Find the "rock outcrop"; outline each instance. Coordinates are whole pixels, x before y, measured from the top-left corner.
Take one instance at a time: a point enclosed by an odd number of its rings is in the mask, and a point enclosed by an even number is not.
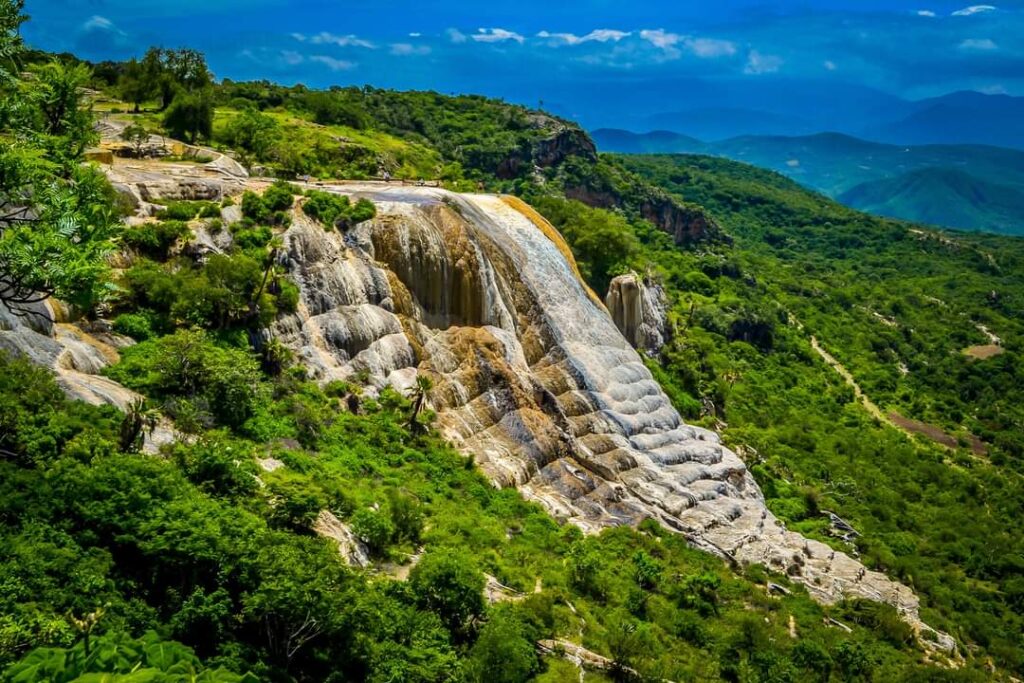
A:
[[[636,349],[644,351],[650,355],[656,355],[665,343],[668,335],[667,324],[667,303],[664,291],[660,285],[642,280],[636,273],[631,273],[615,277],[611,282],[605,300],[605,305],[616,326],[623,335]]]
[[[589,162],[597,161],[597,151],[593,142],[585,132],[577,126],[546,115],[536,113],[531,115],[530,125],[536,130],[545,133],[532,142],[499,160],[494,170],[499,178],[508,179],[517,177],[525,171],[529,172],[537,168],[544,169],[556,167],[571,157],[577,157]]]
[[[429,398],[444,436],[475,461],[497,486],[515,486],[558,518],[590,531],[652,518],[684,535],[695,545],[735,563],[762,563],[804,584],[823,603],[857,596],[891,603],[917,628],[931,631],[918,618],[918,600],[910,589],[819,542],[787,530],[766,508],[761,492],[741,460],[710,431],[685,424],[597,298],[579,278],[569,251],[555,230],[517,199],[484,195],[458,195],[436,189],[349,184],[322,189],[373,199],[379,215],[346,234],[326,230],[299,214],[284,235],[283,261],[302,290],[299,309],[275,323],[274,332],[320,379],[347,378],[362,372],[379,386],[408,387],[417,373],[427,373],[435,382]],[[936,634],[937,643],[951,649],[949,636]],[[619,288],[624,310],[631,295]]]

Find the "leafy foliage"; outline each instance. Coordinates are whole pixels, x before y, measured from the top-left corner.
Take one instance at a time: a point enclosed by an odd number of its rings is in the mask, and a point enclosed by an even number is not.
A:
[[[100,298],[108,269],[104,260],[111,250],[116,216],[113,206],[113,191],[100,173],[80,165],[86,148],[95,141],[91,115],[81,93],[90,76],[87,67],[51,61],[33,68],[31,79],[19,80],[10,70],[17,63],[22,47],[16,32],[23,19],[20,14],[22,3],[5,0],[0,4],[0,301],[17,310],[27,310],[52,294],[86,309]]]
[[[343,230],[359,223],[373,218],[376,214],[375,206],[371,201],[365,198],[360,198],[353,205],[347,196],[333,194],[321,191],[311,190],[302,205],[303,212],[326,226]]]

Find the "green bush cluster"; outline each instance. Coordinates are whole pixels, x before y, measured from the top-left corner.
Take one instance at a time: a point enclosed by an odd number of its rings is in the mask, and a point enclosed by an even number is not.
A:
[[[124,350],[121,362],[108,370],[108,375],[120,383],[163,401],[165,411],[174,416],[191,431],[217,424],[239,427],[256,412],[257,406],[265,394],[257,361],[247,350],[218,346],[201,330],[180,330],[172,334],[153,340],[141,342]]]
[[[182,239],[190,235],[191,231],[187,223],[179,220],[163,220],[158,222],[146,223],[133,227],[127,228],[122,234],[122,243],[147,257],[162,260],[166,260],[172,248]]]
[[[376,214],[376,207],[371,201],[365,198],[360,198],[353,204],[347,196],[334,194],[311,189],[302,205],[303,212],[326,227],[344,230],[364,221],[372,219]]]
[[[277,181],[265,190],[262,195],[248,190],[243,194],[241,204],[243,216],[258,225],[286,225],[288,221],[288,212],[294,203],[295,196],[300,191],[293,185],[283,181]]]
[[[217,203],[208,201],[174,201],[169,203],[156,214],[160,220],[187,221],[199,218],[220,218],[220,208]]]
[[[293,311],[298,302],[298,288],[273,271],[273,266],[258,261],[242,251],[231,255],[211,254],[203,264],[183,259],[164,264],[146,260],[138,261],[122,275],[121,284],[124,291],[118,306],[127,311],[140,309],[148,312],[150,326],[166,332],[180,325],[193,325],[222,330],[241,325],[269,323],[279,312]],[[145,330],[137,327],[138,319],[128,318],[119,325],[136,325],[135,331],[145,334]],[[141,338],[129,331],[124,331],[132,337]]]

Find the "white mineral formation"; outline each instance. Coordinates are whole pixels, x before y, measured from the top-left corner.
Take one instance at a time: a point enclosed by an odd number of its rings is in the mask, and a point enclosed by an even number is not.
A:
[[[509,197],[453,194],[440,189],[368,183],[346,183],[318,188],[376,202],[378,216],[345,233],[325,229],[296,210],[279,258],[302,292],[297,312],[277,319],[270,333],[290,348],[315,376],[325,381],[363,375],[378,387],[409,388],[418,372],[431,376],[434,386],[429,397],[442,433],[485,472],[497,486],[514,486],[558,517],[589,532],[651,518],[684,535],[693,545],[738,564],[762,563],[804,584],[815,598],[826,603],[853,596],[891,603],[935,647],[954,652],[953,640],[921,623],[913,591],[826,545],[785,529],[766,507],[761,491],[739,457],[721,444],[716,433],[685,424],[644,365],[633,345],[649,348],[648,324],[656,304],[622,280],[607,299],[616,320],[581,280],[569,250],[556,230],[524,203]],[[113,166],[111,178],[144,199],[195,194],[198,181],[216,197],[266,185],[215,169],[189,169],[158,162]],[[73,354],[64,347],[53,353]]]
[[[609,298],[610,307],[624,311],[618,325],[580,278],[569,251],[556,231],[529,207],[513,198],[484,195],[458,195],[441,190],[351,183],[322,189],[355,196],[369,196],[378,206],[378,216],[346,234],[325,230],[299,213],[285,234],[282,261],[302,290],[299,311],[276,322],[273,333],[324,380],[366,373],[377,386],[409,387],[410,373],[423,372],[435,381],[430,396],[442,433],[481,467],[497,486],[514,486],[555,515],[590,532],[652,518],[686,536],[696,546],[739,564],[762,563],[803,583],[815,598],[828,604],[848,596],[888,602],[943,649],[954,649],[950,637],[935,633],[918,619],[918,600],[911,590],[824,544],[786,530],[765,506],[762,494],[741,460],[712,432],[684,423],[619,328],[639,334],[645,316],[643,296],[622,280]]]

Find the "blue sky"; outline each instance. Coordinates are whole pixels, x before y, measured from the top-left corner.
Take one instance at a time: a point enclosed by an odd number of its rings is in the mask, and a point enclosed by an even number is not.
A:
[[[442,92],[479,92],[533,104],[542,99],[584,119],[614,92],[644,100],[636,105],[655,112],[664,94],[666,107],[678,107],[687,94],[700,101],[727,98],[739,90],[761,98],[786,97],[801,90],[884,93],[914,100],[963,89],[1024,95],[1024,0],[993,0],[994,5],[942,0],[831,0],[824,2],[649,2],[621,0],[522,0],[515,2],[450,0],[390,1],[295,0],[28,0],[26,10],[34,19],[23,29],[27,41],[43,49],[72,51],[91,59],[122,58],[141,53],[149,44],[196,47],[206,52],[216,76],[237,79],[262,78],[318,86],[367,83],[383,87],[436,89]],[[630,104],[618,101],[616,112]]]

